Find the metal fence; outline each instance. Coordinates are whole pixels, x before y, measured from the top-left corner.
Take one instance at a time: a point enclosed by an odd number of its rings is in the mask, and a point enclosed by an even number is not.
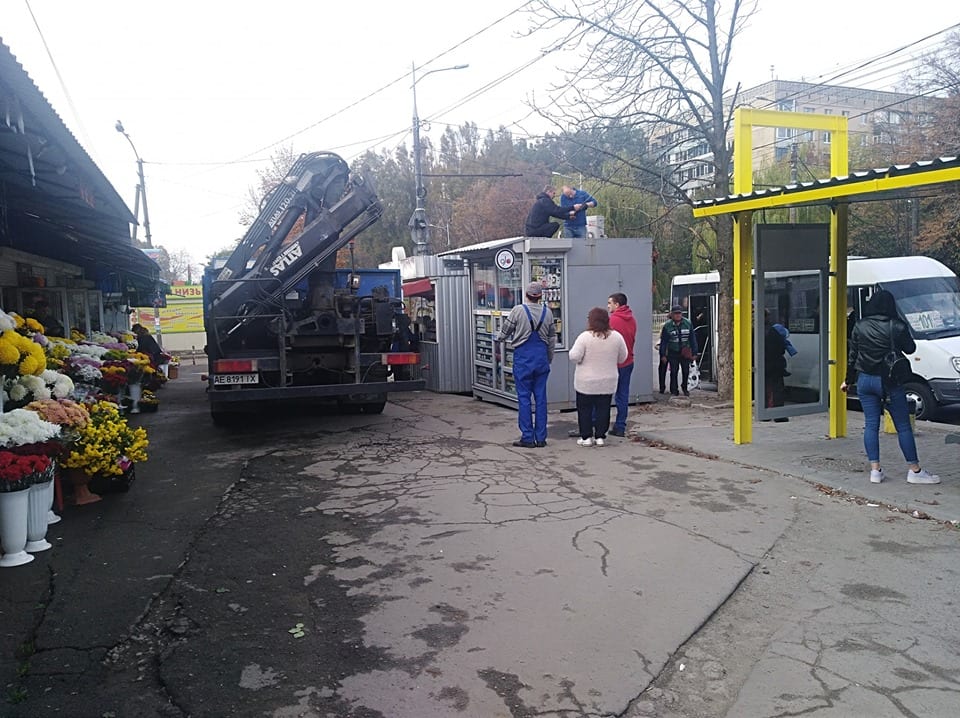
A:
[[[664,324],[669,320],[670,316],[668,312],[653,312],[652,317],[652,327],[655,334],[659,334]]]

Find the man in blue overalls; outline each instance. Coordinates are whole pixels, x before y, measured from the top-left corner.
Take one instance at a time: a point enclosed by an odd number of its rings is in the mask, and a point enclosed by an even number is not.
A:
[[[513,348],[513,374],[518,400],[518,422],[521,435],[520,440],[513,442],[514,446],[529,448],[546,446],[547,426],[547,395],[546,386],[556,342],[556,330],[551,309],[540,303],[543,289],[540,283],[534,282],[527,286],[524,303],[513,307],[504,321],[497,342],[510,340]],[[531,404],[531,392],[535,403],[535,421]]]

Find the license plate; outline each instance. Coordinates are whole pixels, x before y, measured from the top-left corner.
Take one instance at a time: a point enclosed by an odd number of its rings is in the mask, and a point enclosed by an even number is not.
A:
[[[227,385],[250,384],[259,384],[258,374],[252,373],[250,374],[220,374],[214,375],[213,380],[214,385]]]

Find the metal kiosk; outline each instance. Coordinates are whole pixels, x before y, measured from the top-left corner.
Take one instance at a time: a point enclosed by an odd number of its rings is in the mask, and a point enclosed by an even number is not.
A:
[[[458,255],[468,262],[472,291],[473,367],[473,394],[477,398],[516,408],[517,402],[512,373],[512,347],[502,343],[496,352],[494,341],[500,330],[502,321],[514,306],[523,301],[523,288],[530,282],[540,282],[544,288],[544,300],[553,312],[556,324],[557,346],[547,386],[548,409],[571,409],[575,407],[574,366],[568,359],[568,352],[579,333],[585,329],[587,314],[592,307],[604,307],[610,293],[624,292],[637,322],[637,342],[634,350],[640,368],[631,374],[630,403],[652,401],[652,372],[648,370],[647,358],[652,350],[652,240],[647,238],[551,239],[517,237],[496,240],[460,248],[440,255]]]

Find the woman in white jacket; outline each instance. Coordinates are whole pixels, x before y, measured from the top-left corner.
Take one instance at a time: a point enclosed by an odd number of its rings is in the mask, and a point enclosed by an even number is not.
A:
[[[609,429],[611,400],[618,383],[618,367],[627,357],[627,347],[621,334],[610,328],[608,311],[601,308],[593,308],[588,315],[588,328],[578,336],[569,353],[569,359],[576,364],[574,382],[580,437],[577,443],[581,446],[603,446]]]

